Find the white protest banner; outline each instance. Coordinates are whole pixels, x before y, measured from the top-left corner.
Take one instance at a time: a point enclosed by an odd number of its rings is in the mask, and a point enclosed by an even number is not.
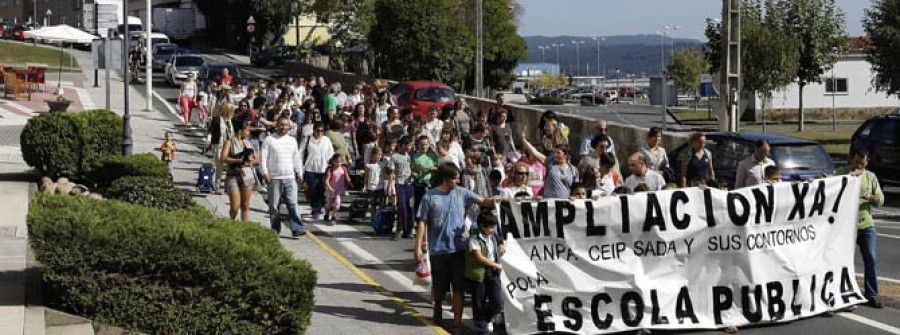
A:
[[[730,191],[694,188],[605,198],[600,200],[549,200],[537,202],[502,202],[499,215],[508,238],[503,263],[502,279],[506,319],[511,334],[527,334],[553,331],[586,334],[610,333],[635,329],[706,329],[790,321],[865,302],[854,277],[854,258],[860,184],[858,177],[841,176],[804,183],[782,183]]]

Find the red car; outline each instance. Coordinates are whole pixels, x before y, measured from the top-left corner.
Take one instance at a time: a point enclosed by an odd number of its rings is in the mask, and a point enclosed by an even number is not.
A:
[[[439,110],[443,109],[445,105],[452,105],[456,103],[457,97],[453,89],[447,85],[439,82],[419,81],[407,81],[396,85],[390,90],[393,96],[401,113],[411,112],[416,116],[424,117],[432,106],[436,106]]]

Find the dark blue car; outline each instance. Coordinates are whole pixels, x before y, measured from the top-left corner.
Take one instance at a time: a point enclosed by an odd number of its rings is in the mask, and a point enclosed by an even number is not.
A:
[[[833,163],[826,151],[818,142],[792,137],[769,134],[755,133],[735,133],[714,132],[706,134],[706,147],[712,154],[715,174],[717,181],[727,183],[731,188],[735,183],[736,169],[741,160],[752,155],[756,140],[768,140],[771,146],[770,157],[783,172],[783,181],[801,181],[811,179],[822,173],[833,175],[835,171]],[[670,162],[678,181],[681,177],[681,163],[689,149],[689,143],[685,143],[668,154]]]
[[[187,49],[172,43],[153,44],[153,70],[164,70],[166,65],[170,62],[173,55],[179,54],[194,53]]]

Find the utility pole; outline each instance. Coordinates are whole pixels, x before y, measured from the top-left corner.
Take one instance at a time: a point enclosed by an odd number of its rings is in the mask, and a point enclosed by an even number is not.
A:
[[[152,94],[152,81],[153,77],[152,72],[152,40],[151,36],[152,32],[151,28],[152,26],[152,7],[151,0],[146,0],[146,19],[145,23],[146,27],[146,38],[145,36],[146,46],[145,55],[146,69],[145,74],[146,78],[145,82],[146,92],[146,111],[153,111],[152,103],[153,99]]]
[[[596,40],[597,44],[597,65],[598,77],[602,76],[601,69],[601,58],[600,54],[601,44],[601,40],[602,40],[606,39],[603,37],[594,37],[593,40]]]
[[[130,125],[129,98],[130,80],[130,68],[128,60],[129,60],[130,45],[130,31],[128,19],[128,0],[122,2],[123,4],[124,32],[122,44],[123,57],[124,77],[123,75],[124,89],[123,96],[124,100],[123,123],[123,155],[128,156],[132,154],[133,145],[132,138],[132,131]]]
[[[664,35],[667,31],[663,32],[660,32],[661,58],[661,65],[660,69],[661,81],[661,97],[660,101],[662,109],[661,112],[661,121],[663,130],[667,132],[667,98],[668,94],[667,89],[667,79],[665,67],[665,42]]]
[[[583,41],[572,41],[572,44],[574,44],[576,48],[576,76],[580,76],[580,44],[586,43]]]
[[[556,47],[556,61],[558,69],[558,72],[562,73],[561,72],[560,55],[560,51],[559,49],[562,44],[553,44],[552,46]]]
[[[741,60],[740,54],[741,50],[740,44],[741,26],[740,14],[741,8],[740,1],[723,0],[723,16],[721,29],[722,43],[722,57],[720,69],[720,88],[721,95],[718,113],[720,130],[731,132],[739,131],[738,109],[739,103]]]
[[[94,27],[95,35],[99,35],[99,26],[98,22],[99,16],[98,12],[99,10],[99,5],[96,0],[95,0],[93,4],[93,13]],[[99,87],[99,82],[98,84],[99,76],[99,63],[94,69],[94,87]],[[109,57],[107,53],[104,58]],[[98,52],[99,55],[99,49]]]
[[[477,40],[476,53],[475,76],[475,95],[478,97],[484,97],[483,86],[484,82],[483,73],[483,0],[476,0],[476,8]]]

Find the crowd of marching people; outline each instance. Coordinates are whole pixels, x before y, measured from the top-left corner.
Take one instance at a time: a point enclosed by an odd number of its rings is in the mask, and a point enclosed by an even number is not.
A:
[[[356,189],[364,214],[381,231],[391,233],[394,240],[415,238],[415,261],[430,260],[435,318],[440,320],[444,296],[452,291],[453,328],[460,326],[464,293],[472,294],[476,331],[489,333],[492,321],[500,311],[499,259],[504,250],[502,235],[498,233],[496,216],[484,209],[503,199],[589,199],[686,187],[744,187],[781,181],[781,172],[769,157],[769,143],[756,142],[754,154],[739,163],[734,186],[717,184],[712,153],[706,149],[706,138],[702,132],[689,135],[690,151],[673,167],[662,144],[662,129],[650,128],[645,146],[623,158],[616,155],[616,140],[609,134],[605,120],[597,120],[593,132],[581,143],[570,143],[569,129],[553,111],[545,111],[535,129],[515,124],[515,117],[499,93],[492,108],[473,111],[462,97],[444,108],[433,107],[422,116],[397,108],[386,84],[359,83],[349,88],[314,77],[289,76],[276,80],[262,80],[244,87],[225,79],[200,88],[190,77],[180,91],[185,124],[190,125],[193,110],[200,112],[200,127],[207,129],[206,148],[215,163],[214,192],[229,195],[231,217],[248,221],[250,198],[254,191],[267,194],[272,229],[280,232],[282,219],[290,221],[291,237],[303,235],[306,229],[297,205],[301,193],[311,207],[311,220],[335,224],[346,192]],[[865,206],[883,204],[884,197],[873,175],[868,178]],[[878,285],[868,281],[876,275],[866,264],[866,296],[875,300]],[[874,264],[874,242],[866,242],[866,262]],[[862,157],[852,169],[865,171]],[[857,151],[852,158],[866,153]]]

